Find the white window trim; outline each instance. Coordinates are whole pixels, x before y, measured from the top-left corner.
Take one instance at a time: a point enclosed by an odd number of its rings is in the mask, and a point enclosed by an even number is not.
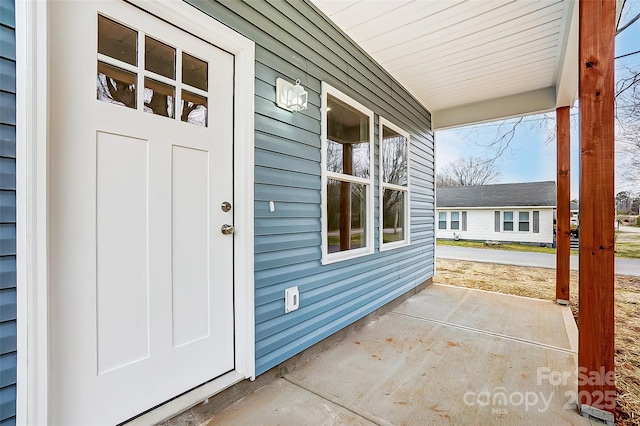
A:
[[[368,255],[374,252],[374,195],[374,116],[374,112],[323,81],[321,87],[321,215],[321,235],[322,241],[321,246],[322,252],[321,263],[324,265]],[[328,94],[357,109],[364,114],[369,115],[369,165],[370,175],[368,179],[327,171],[327,160],[326,156],[327,148],[327,98]],[[334,177],[346,181],[368,185],[366,215],[366,234],[367,245],[361,248],[333,253],[328,253],[327,186],[328,179]]]
[[[379,250],[384,251],[406,246],[410,244],[410,217],[410,151],[411,143],[409,133],[382,117],[379,117],[379,134],[378,138],[379,160],[378,180],[379,184]],[[382,149],[383,145],[383,126],[390,128],[406,138],[407,144],[406,154],[407,156],[407,186],[386,183],[383,180],[383,153]],[[391,189],[405,192],[405,203],[404,220],[405,236],[403,240],[386,243],[383,242],[383,233],[384,229],[383,216],[383,199],[384,189]]]
[[[533,210],[523,209],[519,210],[515,208],[513,209],[505,210],[501,210],[501,232],[508,233],[518,233],[522,234],[533,233],[533,222],[532,218],[533,214]],[[519,225],[520,222],[519,217],[519,212],[527,212],[529,215],[529,231],[519,231]],[[513,218],[511,222],[513,223],[513,230],[504,230],[504,212],[513,212]]]
[[[17,406],[16,415],[18,424],[47,424],[49,412],[49,342],[48,299],[49,290],[48,215],[48,154],[49,144],[48,135],[50,102],[42,102],[48,99],[49,50],[47,32],[50,3],[16,1],[16,73],[17,95],[16,99],[17,191],[17,348],[20,355],[17,362]],[[172,416],[235,383],[247,378],[255,379],[254,239],[254,145],[255,43],[185,2],[157,2],[146,0],[129,0],[129,2],[158,17],[166,19],[202,39],[215,41],[215,45],[235,55],[234,144],[234,173],[236,210],[244,213],[235,219],[238,233],[234,246],[235,259],[234,276],[235,370],[207,383],[136,419],[143,423],[155,423]]]
[[[436,218],[437,225],[436,229],[442,231],[444,231],[448,229],[448,211],[437,211],[437,220]],[[440,228],[439,226],[440,222],[440,214],[444,214],[445,216],[444,220],[445,224],[445,226],[444,228]]]

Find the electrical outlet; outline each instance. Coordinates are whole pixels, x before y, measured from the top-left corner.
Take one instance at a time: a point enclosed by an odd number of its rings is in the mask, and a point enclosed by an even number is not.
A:
[[[299,308],[299,291],[297,286],[285,289],[285,314],[296,310]]]

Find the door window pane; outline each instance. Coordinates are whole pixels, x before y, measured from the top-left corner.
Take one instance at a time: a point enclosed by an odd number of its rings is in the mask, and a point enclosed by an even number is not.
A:
[[[145,40],[145,69],[171,79],[175,79],[175,49],[146,35]]]
[[[174,118],[174,111],[175,89],[171,86],[145,77],[145,90],[144,111],[147,112],[171,118]]]
[[[102,16],[98,16],[98,52],[105,55],[119,60],[132,65],[137,65],[137,31],[133,30]]]
[[[136,74],[108,64],[98,61],[97,80],[97,99],[103,101],[136,109]]]
[[[365,178],[369,178],[369,142],[370,138],[369,129],[369,116],[349,105],[328,94],[327,103],[327,171]]]
[[[385,189],[383,193],[383,243],[401,241],[405,239],[405,226],[404,222],[405,216],[405,191]]]
[[[181,118],[182,121],[205,127],[208,125],[208,119],[207,98],[183,90],[182,93]]]
[[[382,154],[382,160],[383,182],[393,184],[406,186],[408,181],[407,158],[407,137],[383,125]]]
[[[206,91],[208,90],[208,63],[183,52],[182,57],[182,81],[183,83],[197,88]]]
[[[367,201],[366,197],[367,185],[341,181],[334,179],[328,179],[327,188],[327,218],[328,252],[330,253],[366,247],[366,217]]]

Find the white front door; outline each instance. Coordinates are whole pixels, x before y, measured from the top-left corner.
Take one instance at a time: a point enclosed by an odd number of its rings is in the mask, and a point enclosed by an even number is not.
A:
[[[124,2],[52,2],[50,24],[50,222],[50,424],[116,424],[234,369],[233,255],[233,140],[234,56]]]

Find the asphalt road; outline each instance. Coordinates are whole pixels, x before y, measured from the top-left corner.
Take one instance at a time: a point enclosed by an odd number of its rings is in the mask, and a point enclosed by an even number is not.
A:
[[[480,249],[464,247],[444,246],[436,246],[436,257],[441,258],[503,264],[533,267],[551,268],[555,269],[555,255],[542,253],[521,252],[491,249]],[[640,260],[615,258],[615,273],[621,275],[640,276]],[[572,270],[578,270],[578,256],[571,256],[570,262]]]

